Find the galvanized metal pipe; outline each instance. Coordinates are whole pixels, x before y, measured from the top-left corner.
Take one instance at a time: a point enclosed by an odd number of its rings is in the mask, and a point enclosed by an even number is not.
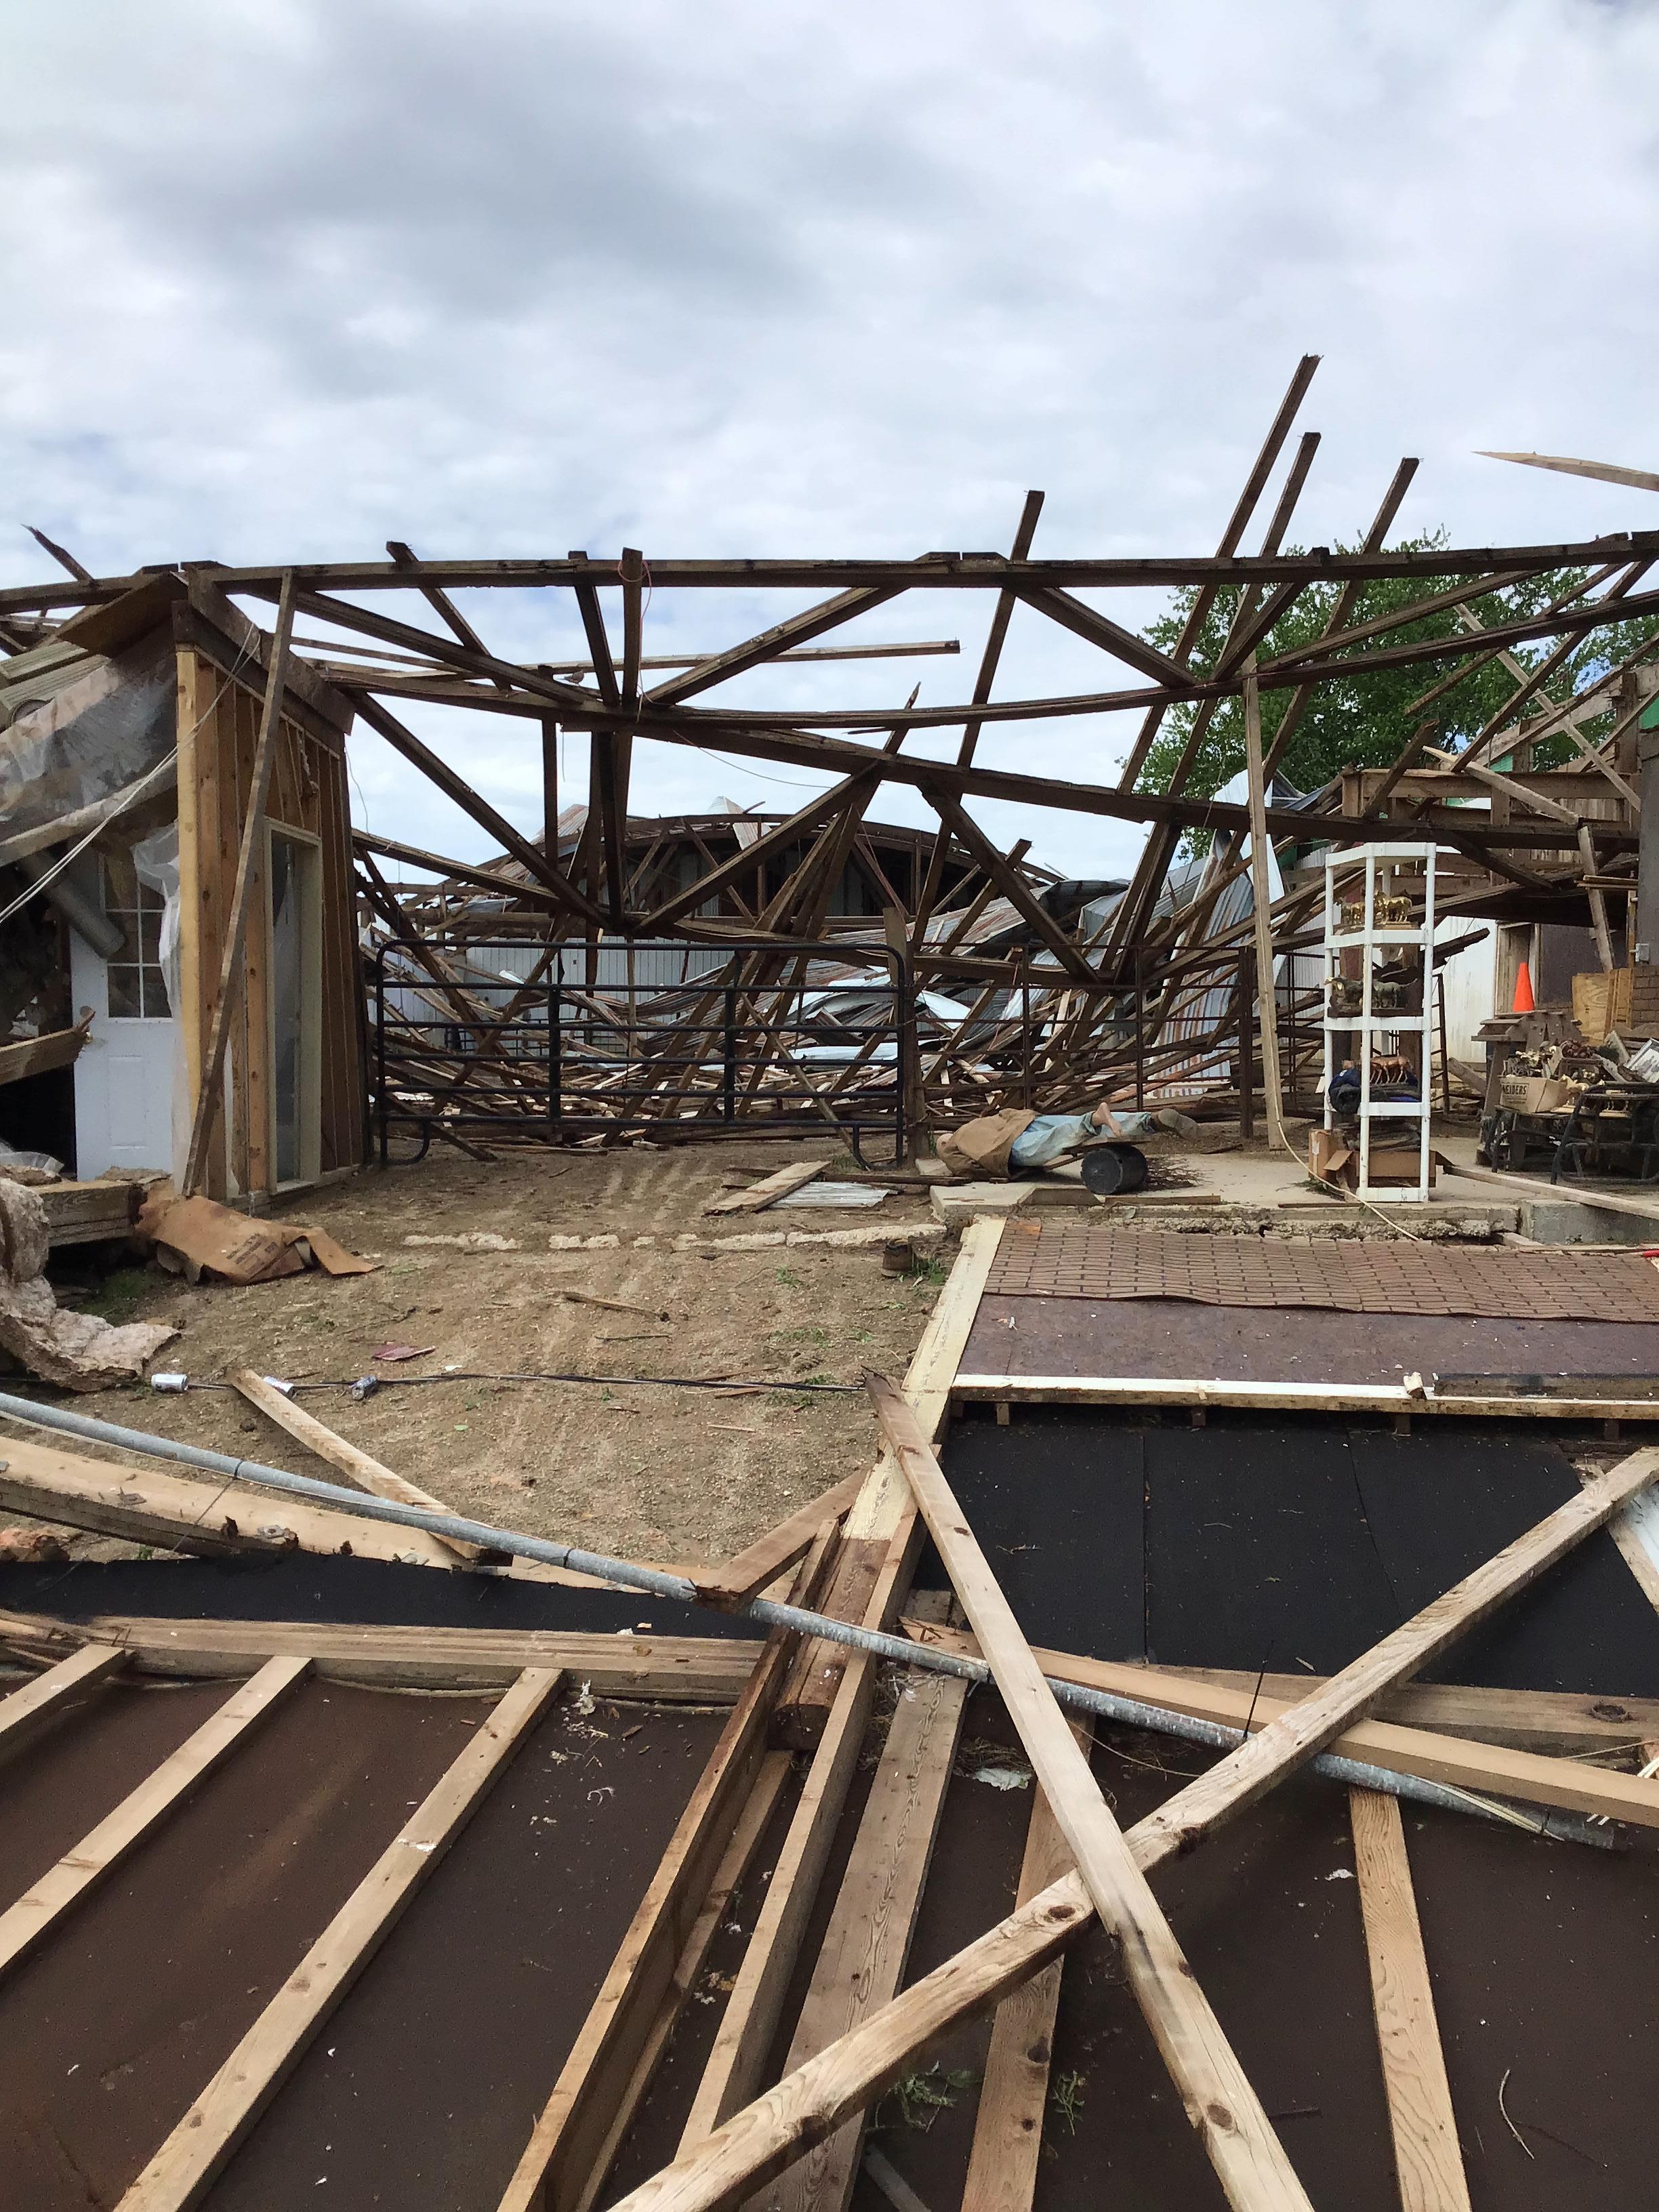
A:
[[[587,1575],[613,1584],[691,1606],[708,1605],[692,1579],[566,1544],[495,1528],[459,1516],[430,1511],[249,1460],[113,1424],[56,1407],[0,1393],[0,1414],[20,1422],[188,1465],[227,1479],[246,1480],[354,1514]],[[1308,1763],[1328,1778],[1407,1800],[1601,1848],[1611,1846],[1612,1831],[1572,1814],[1519,1812],[1455,1788],[1326,1752]],[[992,1669],[983,1662],[787,1603],[756,1597],[736,1607],[708,1608],[850,1647],[884,1660],[994,1686]],[[1060,1704],[1099,1717],[1226,1752],[1245,1741],[1245,1731],[1105,1690],[1048,1677]]]

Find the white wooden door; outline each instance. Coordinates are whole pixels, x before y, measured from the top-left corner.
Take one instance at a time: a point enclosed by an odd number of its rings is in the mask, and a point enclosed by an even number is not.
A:
[[[104,910],[127,939],[118,956],[106,962],[71,930],[71,981],[76,1014],[93,1009],[91,1033],[75,1065],[77,1175],[86,1181],[114,1166],[170,1170],[173,1163],[173,1099],[178,1028],[169,1009],[158,947],[161,903],[159,895],[140,884],[123,856],[102,866],[101,885]]]

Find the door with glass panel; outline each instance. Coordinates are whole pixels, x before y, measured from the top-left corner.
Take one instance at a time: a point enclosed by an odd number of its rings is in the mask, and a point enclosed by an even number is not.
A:
[[[170,1171],[173,1164],[173,1109],[179,1038],[160,951],[164,902],[160,891],[140,881],[128,851],[98,854],[95,878],[84,869],[76,879],[94,894],[122,941],[107,960],[71,929],[71,985],[77,1018],[89,1008],[94,1017],[88,1039],[75,1065],[76,1171],[85,1180],[117,1167]]]

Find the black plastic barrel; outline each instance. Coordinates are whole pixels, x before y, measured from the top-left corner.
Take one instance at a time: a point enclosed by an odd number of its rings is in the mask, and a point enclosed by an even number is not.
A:
[[[1136,1146],[1125,1141],[1089,1147],[1083,1154],[1081,1166],[1082,1181],[1092,1194],[1100,1197],[1130,1194],[1143,1188],[1147,1180],[1148,1164],[1146,1155]]]

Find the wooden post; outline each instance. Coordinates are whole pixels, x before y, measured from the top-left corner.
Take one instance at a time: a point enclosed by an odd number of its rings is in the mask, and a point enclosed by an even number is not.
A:
[[[222,1079],[232,1007],[240,1001],[243,955],[253,881],[262,856],[267,798],[289,663],[295,592],[293,571],[283,574],[269,665],[267,684],[256,745],[234,890],[208,1046],[204,1054],[181,1194],[190,1195],[200,1187],[209,1144],[222,1101]]]
[[[1269,1141],[1273,1147],[1286,1147],[1279,1047],[1271,908],[1270,847],[1267,836],[1259,696],[1253,655],[1243,684],[1250,826],[1250,855],[1254,901],[1255,963],[1265,1103]]]

